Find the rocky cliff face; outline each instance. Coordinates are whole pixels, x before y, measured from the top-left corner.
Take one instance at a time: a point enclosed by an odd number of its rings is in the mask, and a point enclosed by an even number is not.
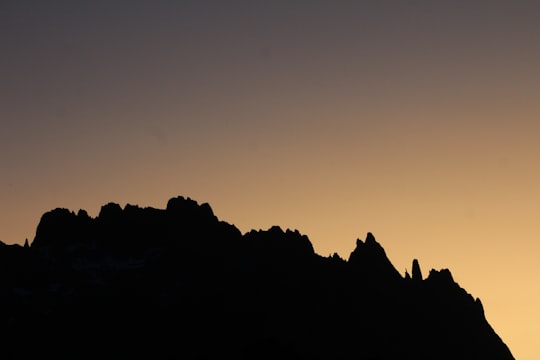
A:
[[[319,359],[513,359],[509,350],[486,321],[480,300],[474,299],[454,281],[449,270],[431,271],[424,280],[418,261],[413,261],[412,276],[401,277],[387,257],[384,250],[371,233],[358,243],[347,261],[338,256],[324,257],[316,254],[309,239],[297,231],[283,230],[276,226],[264,231],[252,231],[242,235],[236,227],[218,219],[208,204],[200,205],[189,198],[172,198],[165,209],[143,208],[131,205],[106,204],[95,219],[82,210],[76,213],[59,208],[43,215],[32,244],[23,246],[0,246],[0,314],[3,320],[0,351],[1,358],[26,358],[35,355],[80,358],[142,357],[191,359],[227,357],[256,359],[273,358]]]

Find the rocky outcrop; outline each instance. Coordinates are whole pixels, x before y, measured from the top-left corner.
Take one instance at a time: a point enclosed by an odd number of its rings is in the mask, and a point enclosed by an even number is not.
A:
[[[381,245],[376,240],[372,233],[368,232],[365,242],[357,238],[356,247],[349,257],[348,261],[351,267],[357,271],[362,276],[368,279],[375,279],[378,283],[382,278],[385,281],[393,281],[400,280],[402,277],[390,261]]]
[[[56,209],[43,215],[32,244],[10,246],[0,243],[0,313],[4,325],[0,331],[0,358],[56,357],[69,358],[137,357],[203,359],[230,357],[245,359],[283,358],[306,359],[513,359],[509,350],[487,322],[481,302],[456,284],[449,270],[432,270],[424,280],[418,262],[413,260],[412,277],[399,274],[374,236],[368,232],[365,242],[359,239],[347,261],[335,254],[326,258],[316,254],[309,238],[298,231],[274,227],[242,234],[235,226],[219,220],[208,204],[200,205],[190,198],[178,197],[169,200],[166,209],[144,208],[134,205],[105,204],[95,219],[82,210],[75,213],[66,209]]]
[[[417,259],[414,259],[412,265],[412,280],[417,281],[422,281],[423,279],[423,278],[419,263]]]

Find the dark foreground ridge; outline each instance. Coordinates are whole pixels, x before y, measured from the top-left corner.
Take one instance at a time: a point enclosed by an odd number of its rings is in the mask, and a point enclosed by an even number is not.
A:
[[[98,217],[92,218],[82,209],[77,214],[65,209],[56,209],[43,215],[32,243],[21,246],[0,244],[0,291],[2,330],[0,337],[0,358],[91,358],[268,359],[514,359],[509,350],[487,322],[479,299],[475,299],[457,284],[448,270],[431,271],[425,280],[416,259],[412,267],[412,276],[402,277],[389,260],[380,244],[368,233],[365,241],[357,240],[356,248],[347,261],[336,255],[325,257],[316,254],[308,238],[297,231],[284,231],[278,227],[243,234],[234,226],[217,219],[209,205],[180,197],[169,200],[166,210],[128,205],[123,208],[113,203],[103,206]]]

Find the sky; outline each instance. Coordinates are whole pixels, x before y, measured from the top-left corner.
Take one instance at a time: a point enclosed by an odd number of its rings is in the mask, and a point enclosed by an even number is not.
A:
[[[537,338],[540,331],[540,242],[540,161],[540,5],[532,1],[340,1],[336,0],[240,1],[95,0],[86,2],[1,0],[0,13],[0,240],[8,244],[32,241],[42,213],[56,208],[85,209],[93,217],[108,202],[165,208],[168,199],[181,195],[211,205],[219,219],[236,225],[243,232],[279,225],[308,235],[317,253],[325,256],[336,253],[347,259],[357,240],[372,232],[402,275],[416,257],[426,275],[430,269],[450,268],[455,280],[472,295],[482,300],[487,320],[519,360],[540,359]]]

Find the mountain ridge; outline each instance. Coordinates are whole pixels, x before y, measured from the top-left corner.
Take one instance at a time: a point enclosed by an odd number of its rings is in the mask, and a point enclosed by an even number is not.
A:
[[[0,349],[9,357],[31,356],[37,348],[46,353],[89,358],[108,350],[117,356],[146,354],[159,357],[210,358],[227,355],[248,358],[346,359],[350,358],[401,359],[513,359],[512,353],[487,322],[481,301],[474,298],[456,283],[448,269],[431,270],[424,280],[417,259],[412,261],[412,276],[403,276],[397,271],[372,233],[367,233],[365,241],[358,239],[347,261],[336,254],[324,257],[316,253],[308,237],[297,231],[274,226],[266,230],[252,230],[243,234],[233,225],[218,219],[209,204],[179,196],[169,200],[165,209],[107,203],[93,219],[83,209],[76,212],[61,208],[46,212],[39,222],[34,240],[24,246],[0,246],[1,311],[8,322]],[[25,342],[41,345],[35,349],[24,347]],[[57,337],[71,340],[54,345]]]

